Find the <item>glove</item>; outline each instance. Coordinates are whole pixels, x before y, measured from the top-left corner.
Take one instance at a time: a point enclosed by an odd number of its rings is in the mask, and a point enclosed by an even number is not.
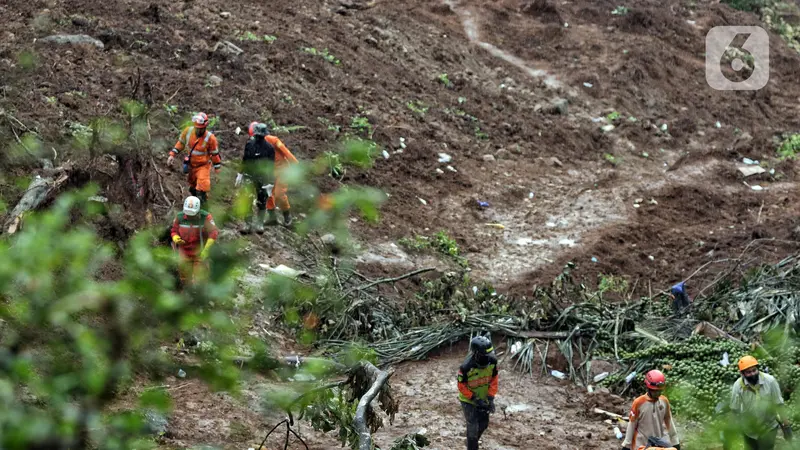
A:
[[[215,241],[214,239],[208,239],[202,251],[200,256],[201,260],[205,260],[209,257],[208,256],[210,249],[211,248]]]
[[[240,187],[243,181],[243,174],[239,173],[238,172],[235,182],[235,187]]]
[[[172,165],[172,162],[173,164],[175,158],[174,153],[176,152],[172,151],[170,153],[167,161],[167,165]]]
[[[488,408],[490,413],[495,413],[495,406],[494,397],[490,397],[492,396],[488,397],[489,403],[489,408]]]
[[[483,399],[479,399],[475,401],[475,404],[478,409],[482,411],[488,411],[490,408],[489,402]]]
[[[172,237],[172,241],[177,245],[183,245],[187,243],[177,234]]]

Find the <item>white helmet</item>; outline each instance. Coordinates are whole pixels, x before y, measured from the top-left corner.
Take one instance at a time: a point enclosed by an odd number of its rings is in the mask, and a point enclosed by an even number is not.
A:
[[[200,209],[200,199],[194,196],[190,196],[186,198],[183,207],[183,212],[188,216],[196,216]]]

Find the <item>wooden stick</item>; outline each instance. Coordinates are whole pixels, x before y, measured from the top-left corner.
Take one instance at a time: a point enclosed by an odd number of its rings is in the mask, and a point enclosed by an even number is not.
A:
[[[383,372],[378,369],[370,363],[366,362],[363,367],[369,372],[377,372],[377,376],[371,387],[363,397],[359,401],[353,423],[356,430],[359,435],[359,450],[372,450],[372,437],[367,422],[366,415],[370,404],[382,389],[393,373],[392,371]]]

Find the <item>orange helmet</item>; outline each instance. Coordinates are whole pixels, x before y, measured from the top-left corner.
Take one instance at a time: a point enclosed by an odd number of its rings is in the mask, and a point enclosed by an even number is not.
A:
[[[749,355],[745,355],[740,359],[738,363],[738,367],[740,372],[748,369],[754,367],[758,366],[758,361],[754,357]]]
[[[199,112],[192,117],[192,122],[196,128],[205,128],[208,126],[209,120],[207,114],[203,112]]]
[[[644,378],[645,385],[648,389],[655,390],[663,390],[665,386],[666,380],[665,375],[661,371],[657,370],[652,370],[647,372]]]
[[[253,137],[254,135],[254,130],[256,124],[257,126],[258,122],[256,121],[254,121],[250,123],[248,127],[248,133],[250,137]]]

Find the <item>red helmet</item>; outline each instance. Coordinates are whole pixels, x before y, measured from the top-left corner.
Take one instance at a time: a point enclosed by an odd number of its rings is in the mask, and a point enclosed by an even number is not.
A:
[[[192,121],[195,127],[200,128],[205,128],[208,126],[209,120],[207,114],[203,112],[199,112],[193,116]]]
[[[665,386],[666,380],[665,375],[661,371],[657,370],[651,370],[644,376],[645,385],[648,389],[655,390],[663,390]]]
[[[250,123],[248,127],[248,133],[250,137],[253,137],[254,135],[254,127],[259,123],[256,121],[254,121]]]

